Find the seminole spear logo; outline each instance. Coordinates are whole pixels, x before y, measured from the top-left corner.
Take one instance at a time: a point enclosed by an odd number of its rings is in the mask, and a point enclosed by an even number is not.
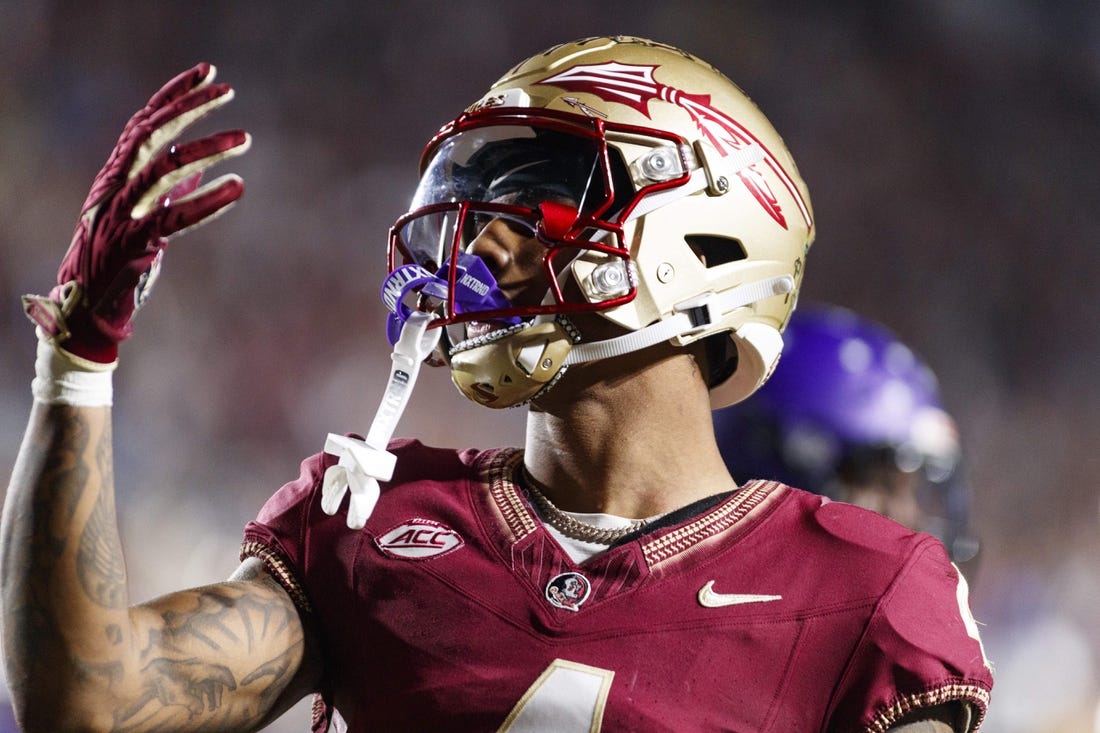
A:
[[[795,201],[808,229],[812,227],[810,213],[799,189],[771,152],[742,125],[712,107],[709,94],[691,94],[656,81],[653,76],[657,66],[608,62],[601,64],[575,66],[536,83],[557,86],[567,90],[592,94],[606,101],[626,104],[649,118],[648,105],[651,100],[660,100],[680,106],[689,114],[704,137],[724,156],[750,145],[758,145],[764,152],[763,163],[774,172]],[[786,219],[777,199],[763,176],[753,165],[738,172],[739,179],[770,216],[783,228],[787,228]]]

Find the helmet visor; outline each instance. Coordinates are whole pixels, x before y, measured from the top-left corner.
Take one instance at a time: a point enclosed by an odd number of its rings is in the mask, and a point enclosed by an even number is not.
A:
[[[604,147],[596,136],[580,134],[583,130],[567,131],[518,124],[471,128],[443,140],[426,165],[413,198],[410,213],[435,211],[438,215],[409,219],[396,234],[401,248],[411,260],[431,270],[437,267],[452,254],[444,250],[459,238],[463,250],[489,220],[503,215],[532,230],[537,226],[539,204],[549,201],[575,208],[579,218],[594,215],[606,207],[610,191]],[[471,211],[459,227],[459,208],[445,205],[467,203]],[[439,211],[451,212],[440,218]]]
[[[606,201],[608,193],[605,159],[602,143],[598,137],[580,128],[564,130],[516,124],[471,128],[445,139],[438,147],[422,174],[420,184],[413,198],[413,208],[455,201],[492,202],[510,197],[510,203],[534,208],[542,201],[549,199],[569,200],[580,212],[589,213]]]
[[[596,252],[620,262],[628,259],[618,225],[605,219],[615,195],[607,145],[596,130],[556,121],[527,124],[499,124],[469,127],[442,139],[430,153],[409,211],[391,229],[390,269],[412,263],[449,281],[447,291],[457,293],[464,265],[475,241],[491,223],[504,224],[518,235],[537,244],[545,287],[501,306],[499,298],[482,317],[531,316],[541,313],[604,309],[624,301],[626,290],[595,301],[567,297],[560,286],[570,263],[583,252]],[[447,321],[472,319],[478,309],[450,302],[441,314]]]

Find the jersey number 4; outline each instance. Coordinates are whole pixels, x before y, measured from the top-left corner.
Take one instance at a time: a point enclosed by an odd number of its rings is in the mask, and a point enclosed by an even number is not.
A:
[[[517,703],[497,733],[536,733],[552,729],[561,733],[599,733],[614,672],[565,660],[557,659],[548,666]]]

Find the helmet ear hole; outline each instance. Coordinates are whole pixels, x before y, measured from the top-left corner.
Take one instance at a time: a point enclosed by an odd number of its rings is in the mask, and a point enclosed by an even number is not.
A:
[[[748,259],[748,255],[741,241],[735,238],[709,234],[686,234],[683,238],[705,267],[710,268],[736,261]]]

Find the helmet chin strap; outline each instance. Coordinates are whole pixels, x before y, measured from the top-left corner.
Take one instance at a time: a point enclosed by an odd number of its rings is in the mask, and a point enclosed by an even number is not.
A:
[[[328,434],[323,452],[339,458],[337,463],[327,468],[322,479],[322,510],[332,516],[338,512],[345,495],[350,493],[347,527],[361,530],[381,495],[378,481],[386,481],[392,478],[396,457],[386,449],[411,396],[421,366],[435,349],[442,335],[442,328],[428,329],[436,314],[413,309],[404,303],[407,295],[418,293],[431,296],[440,301],[447,297],[446,265],[434,274],[416,265],[406,265],[389,274],[383,285],[382,298],[390,313],[387,320],[387,335],[394,347],[388,384],[365,440],[338,434]],[[456,307],[469,310],[490,309],[506,303],[483,261],[471,255],[461,255],[455,265],[462,273],[455,294]]]
[[[322,508],[329,516],[337,513],[345,495],[351,493],[346,525],[352,529],[361,529],[372,512],[380,494],[378,481],[392,478],[396,457],[386,449],[396,427],[408,403],[422,363],[434,349],[441,335],[441,329],[427,329],[434,315],[415,310],[407,315],[394,348],[388,384],[365,440],[331,433],[327,436],[324,452],[338,457],[338,462],[326,469],[322,482]]]
[[[738,286],[719,294],[709,293],[683,302],[675,306],[676,313],[670,317],[638,330],[611,339],[574,345],[565,360],[564,366],[595,361],[634,352],[679,336],[686,336],[701,332],[730,311],[773,296],[792,292],[795,280],[789,275],[782,275]]]

